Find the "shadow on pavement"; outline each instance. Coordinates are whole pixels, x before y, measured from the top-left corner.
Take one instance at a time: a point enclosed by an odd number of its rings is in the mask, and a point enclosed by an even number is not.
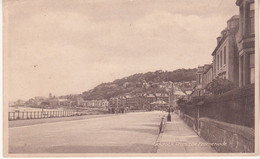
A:
[[[158,129],[146,129],[132,128],[115,128],[117,129],[113,129],[119,131],[124,131],[129,132],[134,131],[140,133],[147,133],[153,135],[158,135],[159,131],[159,127]]]
[[[45,147],[34,149],[36,148],[30,147],[13,147],[9,148],[9,152],[10,154],[27,153],[71,153],[155,153],[153,145],[139,144],[134,144],[130,146],[125,146],[119,145],[121,146],[54,146],[49,148],[45,148]]]

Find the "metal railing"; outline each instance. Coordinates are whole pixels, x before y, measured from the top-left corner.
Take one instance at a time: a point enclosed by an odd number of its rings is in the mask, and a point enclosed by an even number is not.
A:
[[[86,113],[75,111],[38,111],[24,112],[17,111],[13,112],[9,112],[8,115],[8,119],[9,121],[14,120],[22,120],[35,119],[50,118],[67,117],[74,116],[85,115]]]

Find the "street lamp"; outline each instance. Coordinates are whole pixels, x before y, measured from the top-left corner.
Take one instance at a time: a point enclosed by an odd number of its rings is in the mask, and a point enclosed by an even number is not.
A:
[[[116,114],[120,113],[119,112],[118,101],[118,97],[115,99],[117,99],[117,103],[116,106],[117,106],[116,110]]]
[[[171,107],[171,92],[174,92],[172,91],[173,89],[173,84],[171,83],[170,87],[167,87],[166,90],[169,94],[168,96],[169,102],[169,106],[168,110],[167,121],[171,121],[171,113],[170,115]]]
[[[169,100],[169,107],[168,112],[167,121],[171,121],[171,117],[170,110],[171,107],[170,102],[170,96],[171,94],[169,90],[169,98],[168,96]]]

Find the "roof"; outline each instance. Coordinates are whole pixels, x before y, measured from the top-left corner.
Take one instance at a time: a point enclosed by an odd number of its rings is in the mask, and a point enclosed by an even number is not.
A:
[[[69,101],[66,99],[58,99],[58,101],[62,102],[63,101]]]
[[[213,67],[213,66],[212,62],[211,64],[204,65],[204,73],[208,72],[209,69]]]
[[[133,98],[133,96],[129,95],[125,95],[125,98]]]
[[[191,91],[186,91],[186,94],[189,95],[193,92]]]
[[[152,94],[149,94],[145,97],[156,97]]]
[[[198,66],[198,70],[197,70],[196,74],[201,73],[203,73],[203,66]]]
[[[220,47],[227,37],[228,36],[223,36],[225,37],[222,37],[220,41],[218,43],[216,47],[212,53],[211,55],[214,56],[215,55],[217,51]]]
[[[168,94],[164,93],[155,93],[156,97],[168,97]]]
[[[181,91],[176,91],[175,90],[174,95],[187,95]]]
[[[240,6],[240,5],[243,0],[237,0],[235,4],[238,6]]]
[[[150,103],[153,104],[161,104],[163,105],[168,104],[166,102],[162,101],[157,101]]]

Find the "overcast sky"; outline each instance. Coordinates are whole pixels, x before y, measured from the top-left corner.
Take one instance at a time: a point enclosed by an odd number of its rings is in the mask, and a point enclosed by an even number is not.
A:
[[[90,89],[103,82],[108,82],[137,73],[143,73],[158,70],[171,71],[180,68],[194,68],[212,61],[211,53],[216,46],[216,38],[225,27],[228,19],[238,13],[238,8],[235,4],[235,0],[13,0],[4,3],[5,15],[5,39],[8,43],[6,52],[7,64],[7,88],[9,100],[20,99],[28,99],[35,96],[48,96],[49,91],[55,95],[78,94]]]

